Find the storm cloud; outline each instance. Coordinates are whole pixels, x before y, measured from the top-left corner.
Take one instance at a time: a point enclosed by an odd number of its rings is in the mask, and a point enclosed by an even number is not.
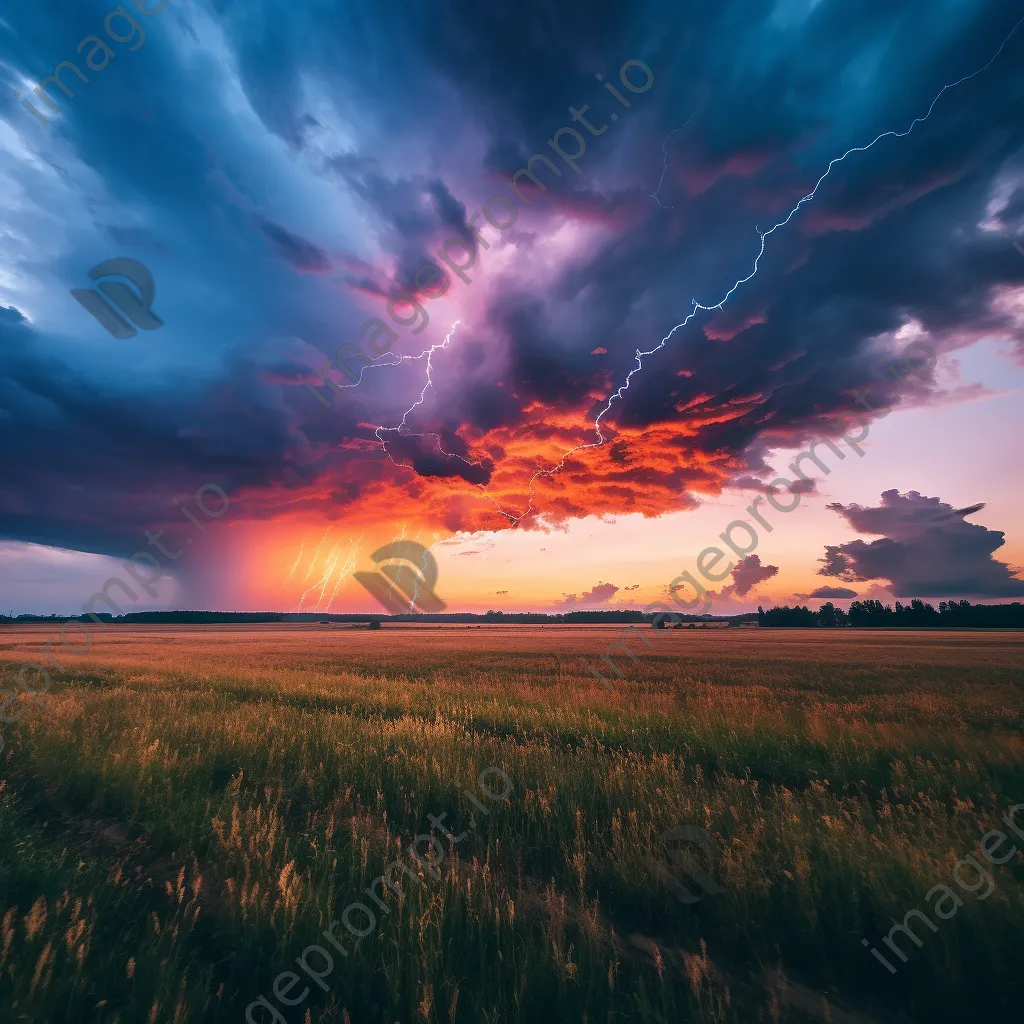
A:
[[[889,589],[895,597],[1010,597],[1024,594],[1024,582],[1007,565],[993,558],[993,552],[1004,544],[1004,533],[967,522],[964,517],[982,506],[955,509],[939,499],[924,496],[913,490],[905,494],[892,489],[883,493],[878,508],[834,503],[826,506],[841,515],[856,531],[880,537],[868,543],[860,539],[837,545],[827,545],[819,574],[853,582],[883,579],[889,581]]]
[[[115,61],[46,126],[24,110],[11,92],[46,76],[105,10],[101,3],[15,4],[0,27],[6,57],[0,101],[14,140],[1,155],[10,195],[3,213],[8,268],[0,298],[0,537],[121,555],[137,548],[140,532],[167,519],[170,497],[216,479],[249,519],[272,520],[302,505],[328,518],[377,519],[403,508],[438,530],[527,528],[602,512],[662,515],[764,473],[766,450],[805,442],[868,386],[876,408],[928,401],[930,380],[908,387],[879,371],[909,323],[942,355],[984,336],[1020,338],[1013,298],[1024,284],[1024,263],[999,232],[1020,229],[1024,197],[1024,39],[1015,36],[986,71],[944,93],[927,122],[838,163],[813,200],[767,240],[758,272],[719,310],[699,311],[631,377],[637,350],[651,350],[700,303],[716,304],[753,266],[763,228],[784,218],[838,154],[922,117],[940,89],[985,65],[1020,16],[1009,2],[939,8],[924,2],[853,9],[833,3],[550,4],[328,7],[282,0],[204,8],[172,0],[134,59]],[[98,261],[118,255],[141,259],[154,274],[162,329],[124,343],[110,338],[69,296]],[[465,237],[475,267],[443,296],[423,301],[431,322],[417,335],[389,315],[386,299],[452,236]],[[386,362],[322,404],[303,385],[375,316],[399,335]],[[957,534],[947,579],[984,587],[970,593],[1020,593],[1005,567],[979,554],[999,534],[985,532],[976,550]],[[655,81],[625,109],[602,87],[630,59],[649,65]],[[521,202],[508,180],[535,152],[549,155],[561,173],[539,166],[548,189]],[[568,124],[585,132],[579,175],[557,157],[547,141]],[[499,230],[478,216],[497,192],[515,199],[516,224]],[[835,555],[840,572],[879,572],[874,556],[842,544]],[[930,585],[923,568],[899,569],[906,586]],[[596,134],[570,119],[569,106],[584,113]],[[457,316],[463,324],[447,348],[440,344]]]

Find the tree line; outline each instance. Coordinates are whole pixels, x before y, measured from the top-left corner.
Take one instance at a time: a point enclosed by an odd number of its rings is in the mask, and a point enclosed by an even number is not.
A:
[[[939,602],[938,609],[918,599],[913,599],[908,606],[897,601],[893,607],[876,600],[853,601],[847,612],[827,601],[816,613],[805,606],[778,606],[765,610],[758,605],[758,624],[765,627],[924,627],[947,628],[962,627],[985,628],[1024,628],[1024,605],[1018,603],[993,605],[971,604],[967,600]]]

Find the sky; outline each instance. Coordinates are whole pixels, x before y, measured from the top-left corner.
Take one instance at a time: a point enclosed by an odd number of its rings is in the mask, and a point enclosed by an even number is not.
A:
[[[836,0],[515,4],[232,0],[57,1],[0,8],[0,611],[74,614],[112,577],[118,607],[351,612],[382,610],[353,574],[377,571],[373,553],[395,539],[420,542],[438,564],[436,592],[449,611],[615,609],[707,596],[711,613],[732,614],[778,603],[1024,599],[1021,430],[1024,417],[1024,32],[1019,5],[1000,2],[841,3]],[[118,279],[89,271],[116,258],[146,269]],[[813,443],[819,460],[790,465]]]

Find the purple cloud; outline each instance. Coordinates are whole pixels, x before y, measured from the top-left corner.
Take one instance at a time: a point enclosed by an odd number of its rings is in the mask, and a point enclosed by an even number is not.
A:
[[[882,493],[882,505],[873,508],[852,504],[831,503],[826,507],[839,513],[856,531],[881,537],[869,543],[859,539],[838,545],[827,545],[819,574],[854,583],[878,579],[889,580],[891,592],[897,597],[1006,597],[1024,595],[1024,582],[1005,564],[994,559],[991,554],[1004,544],[1004,533],[966,522],[965,517],[983,506],[958,508],[912,490],[903,495],[894,489]]]
[[[725,589],[730,589],[738,596],[744,596],[757,585],[777,575],[779,570],[777,566],[769,565],[762,565],[759,556],[755,554],[740,560],[732,570],[733,586]]]

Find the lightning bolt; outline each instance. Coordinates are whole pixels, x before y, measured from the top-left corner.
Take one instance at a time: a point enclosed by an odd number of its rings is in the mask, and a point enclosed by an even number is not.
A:
[[[427,570],[427,562],[429,551],[433,544],[425,549],[422,563],[420,567],[420,571],[413,581],[413,591],[411,607],[416,607],[419,599],[418,588],[418,580],[425,577]],[[434,543],[438,542],[436,534],[434,538]]]
[[[569,457],[578,452],[602,446],[606,440],[601,430],[601,422],[613,405],[628,389],[633,376],[644,368],[643,360],[657,353],[700,312],[714,312],[722,309],[740,287],[751,280],[757,273],[770,236],[788,224],[804,206],[815,198],[819,189],[835,167],[854,154],[868,151],[885,138],[905,138],[919,125],[929,119],[939,101],[945,93],[983,73],[995,62],[1024,22],[1022,17],[1003,40],[1000,46],[987,62],[973,72],[943,86],[935,96],[924,115],[913,119],[904,131],[890,130],[879,134],[866,145],[852,147],[830,161],[810,192],[799,200],[784,218],[765,231],[757,230],[760,244],[750,272],[733,283],[720,300],[712,304],[704,304],[693,298],[690,312],[678,323],[651,349],[635,351],[636,366],[627,373],[625,381],[610,397],[595,418],[594,425],[597,441],[574,446],[564,453],[557,465],[551,468],[538,470],[530,480],[528,505],[526,511],[517,516],[502,509],[481,484],[480,489],[511,524],[517,525],[534,510],[535,484],[538,479],[560,473]],[[432,356],[439,349],[446,349],[460,321],[456,320],[443,341],[414,356],[401,356],[387,363],[372,363],[361,368],[358,380],[348,385],[334,385],[341,388],[359,386],[365,370],[427,358],[427,378],[418,400],[406,411],[398,427],[377,426],[375,434],[385,452],[394,461],[387,449],[383,434],[394,432],[402,436],[436,437],[438,441],[438,450],[447,456],[454,455],[440,449],[440,437],[437,433],[421,434],[404,432],[408,417],[423,402],[428,389],[433,390],[432,372]],[[664,208],[657,196],[667,171],[667,144],[672,135],[686,127],[695,114],[685,124],[669,133],[662,145],[664,159],[661,179],[653,197]],[[466,465],[476,465],[456,454]]]
[[[424,549],[422,565],[420,567],[420,571],[413,580],[413,593],[410,605],[410,609],[415,608],[419,602],[418,585],[418,580],[425,577],[427,573],[427,562],[430,550],[437,544],[439,538],[435,532],[432,544]],[[419,531],[414,539],[418,540],[420,535]]]
[[[802,208],[814,199],[820,187],[835,167],[853,154],[867,151],[885,138],[902,138],[908,136],[917,125],[928,120],[939,101],[946,92],[983,73],[994,63],[1024,22],[1022,17],[1003,40],[999,48],[983,66],[955,81],[947,84],[936,94],[924,115],[913,120],[907,129],[901,132],[892,130],[880,134],[866,145],[853,147],[831,160],[811,191],[797,202],[785,217],[766,231],[758,231],[760,245],[750,273],[736,280],[719,301],[713,304],[703,304],[694,299],[690,313],[670,330],[652,349],[645,351],[637,349],[635,353],[636,366],[628,373],[624,382],[610,397],[595,419],[594,426],[598,441],[578,445],[568,450],[554,468],[538,471],[530,481],[530,500],[526,511],[519,517],[511,517],[516,525],[532,511],[535,496],[534,483],[540,478],[557,474],[564,466],[567,459],[577,452],[602,446],[605,440],[601,430],[601,421],[611,408],[615,400],[620,399],[628,388],[632,377],[643,369],[643,359],[653,355],[662,349],[676,332],[687,326],[698,313],[721,310],[737,290],[755,276],[765,251],[768,237],[787,225]],[[668,138],[680,129],[675,129],[665,140],[662,148],[664,153]]]
[[[677,331],[687,326],[697,313],[721,310],[739,287],[753,278],[756,274],[765,251],[767,238],[777,230],[786,226],[803,206],[814,199],[819,188],[834,168],[852,154],[865,152],[885,138],[902,138],[908,136],[917,125],[928,120],[942,96],[948,91],[986,71],[997,59],[1024,22],[1022,17],[1016,24],[987,63],[973,72],[943,87],[935,96],[923,117],[915,118],[904,132],[890,131],[879,134],[867,145],[850,148],[840,156],[832,159],[812,190],[797,202],[787,216],[766,231],[759,231],[760,247],[749,274],[736,280],[721,299],[713,305],[705,305],[693,299],[691,312],[662,338],[658,345],[646,352],[636,351],[637,367],[630,371],[624,383],[610,398],[595,420],[595,428],[601,445],[604,439],[600,431],[600,421],[609,410],[615,399],[619,398],[628,388],[631,377],[642,368],[642,358],[652,355],[663,347]],[[579,447],[592,447],[596,445],[587,445]]]
[[[406,539],[406,528],[403,523],[400,534],[392,539],[391,543],[395,543]],[[397,581],[393,581],[388,589],[388,593],[392,594],[397,585]],[[409,611],[411,612],[415,602],[410,599]],[[393,558],[387,562],[388,566],[392,564],[397,560]],[[419,536],[419,531],[413,539],[415,542]]]
[[[681,127],[675,129],[667,135],[662,145],[663,159],[663,170],[657,187],[654,193],[651,194],[651,198],[654,198],[662,209],[671,209],[674,207],[665,207],[658,197],[658,192],[660,192],[668,166],[668,156],[666,148],[669,140],[674,134],[683,130],[693,119],[696,115],[696,110]]]
[[[334,588],[326,607],[329,612],[338,591],[345,580],[351,576],[354,571],[357,564],[359,548],[362,540],[362,534],[351,547],[345,561],[336,576]]]
[[[340,541],[335,543],[330,554],[325,560],[325,570],[322,579],[318,585],[319,589],[319,595],[314,609],[318,611],[324,598],[327,586],[340,558]]]
[[[308,588],[301,594],[298,606],[300,610],[307,596],[314,591],[320,589],[320,597],[317,602],[317,608],[322,597],[324,589],[329,578],[332,565],[331,559],[338,547],[338,543],[336,541],[329,554],[325,556],[325,567],[319,578]],[[306,575],[307,580],[312,572],[317,560],[317,556],[315,554]]]
[[[329,525],[324,534],[313,555],[312,559],[303,579],[304,583],[308,579],[312,572],[321,549],[332,527]]]
[[[354,381],[348,384],[338,384],[332,381],[331,383],[339,389],[355,388],[361,384],[365,372],[372,369],[396,366],[406,362],[414,362],[427,358],[427,375],[428,385],[432,385],[430,378],[430,360],[435,350],[446,348],[454,329],[461,322],[456,319],[443,343],[435,344],[415,355],[399,355],[391,353],[395,358],[388,362],[374,361],[360,367],[359,377]],[[422,393],[420,400],[416,405],[420,404],[423,399]],[[406,415],[413,410],[409,409]]]
[[[314,592],[320,591],[313,609],[319,611],[326,595],[326,590],[333,575],[335,580],[331,596],[326,605],[326,610],[329,610],[343,581],[351,575],[357,563],[359,546],[362,540],[361,536],[354,544],[350,539],[349,551],[342,563],[341,558],[341,541],[336,541],[324,560],[324,567],[318,579],[301,594],[297,608],[301,609],[308,595]],[[327,535],[332,527],[328,527],[306,572],[305,581],[312,574],[321,548]]]
[[[474,465],[460,456],[445,452],[440,446],[440,435],[434,432],[429,433],[403,432],[407,425],[407,420],[409,416],[415,409],[423,404],[428,390],[434,390],[431,374],[433,368],[432,359],[436,350],[446,350],[455,332],[456,327],[460,325],[461,321],[457,319],[451,326],[442,343],[435,344],[415,358],[419,359],[426,355],[426,379],[418,400],[406,410],[398,427],[378,426],[375,430],[375,435],[382,445],[383,450],[394,461],[387,449],[385,440],[381,435],[385,433],[395,432],[400,436],[425,437],[435,437],[438,442],[438,449],[442,454],[459,458],[468,465]]]
[[[304,542],[300,546],[300,550],[290,571],[284,582],[283,586],[288,584],[293,577],[301,559],[304,548]]]
[[[427,559],[430,551],[439,541],[438,533],[434,533],[432,544],[424,548],[422,565],[420,567],[420,571],[413,580],[413,593],[409,601],[408,613],[414,613],[418,600],[418,579],[427,574]],[[400,534],[392,539],[391,543],[402,541],[406,539],[406,528],[403,523]],[[392,593],[398,584],[398,580],[394,580],[388,588],[388,592]],[[402,558],[392,557],[385,564],[392,565],[397,561],[402,562]],[[411,540],[418,543],[422,532],[420,529]],[[400,592],[404,595],[404,590]]]

